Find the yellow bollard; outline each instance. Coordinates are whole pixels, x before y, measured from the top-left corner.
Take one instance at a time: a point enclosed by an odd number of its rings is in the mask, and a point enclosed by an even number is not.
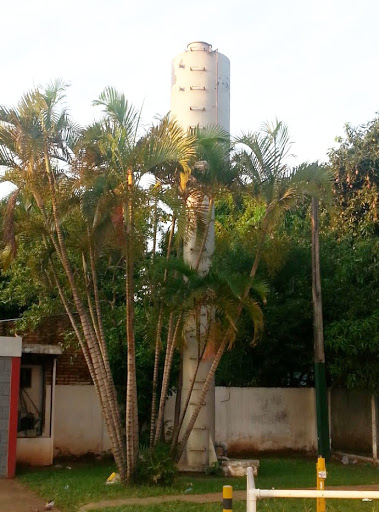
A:
[[[317,489],[320,490],[325,490],[325,482],[327,475],[326,471],[325,460],[323,457],[319,457],[316,465],[317,477]],[[317,512],[325,512],[326,510],[326,502],[325,498],[317,498]]]
[[[223,512],[232,512],[233,504],[232,506],[233,491],[233,487],[229,485],[225,485],[227,486],[223,486]]]

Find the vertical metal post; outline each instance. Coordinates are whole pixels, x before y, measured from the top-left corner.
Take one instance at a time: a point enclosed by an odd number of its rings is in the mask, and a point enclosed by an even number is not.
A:
[[[318,450],[318,455],[328,459],[330,455],[329,425],[328,414],[327,391],[325,369],[325,360],[323,326],[322,301],[321,286],[319,243],[319,206],[318,199],[312,197],[312,213],[311,217],[312,231],[312,286],[313,308],[314,342],[314,359],[315,381],[316,403]]]
[[[250,494],[252,495],[248,495],[247,510],[247,512],[256,512],[257,510],[257,498],[255,494]]]
[[[247,470],[247,509],[246,507],[247,512],[256,512],[257,504],[257,500],[256,496],[251,493],[250,491],[255,490],[255,485],[253,469],[252,467],[248,467]]]
[[[376,403],[376,399],[375,395],[371,395],[371,406],[372,428],[372,445],[373,461],[375,464],[378,460],[377,443],[377,424]]]
[[[50,436],[52,440],[53,446],[54,446],[55,424],[55,405],[56,383],[56,373],[57,359],[58,358],[54,357],[53,362],[51,382],[51,393],[50,416]]]
[[[232,501],[233,495],[233,490],[232,486],[228,485],[224,486],[223,487],[223,512],[232,512],[233,505]]]
[[[317,490],[325,490],[325,480],[327,476],[325,464],[325,460],[323,457],[319,457],[316,465],[317,479]],[[325,512],[326,510],[326,505],[325,498],[317,498],[317,512]]]

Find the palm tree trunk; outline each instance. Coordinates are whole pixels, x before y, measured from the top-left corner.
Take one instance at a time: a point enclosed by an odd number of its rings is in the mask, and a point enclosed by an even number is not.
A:
[[[182,318],[182,313],[180,313],[175,325],[175,328],[173,328],[173,313],[171,313],[170,318],[170,327],[169,332],[166,351],[165,365],[164,370],[162,381],[162,385],[159,408],[158,414],[156,431],[154,441],[154,445],[156,445],[160,438],[162,430],[162,426],[163,422],[169,382],[169,378],[171,369],[176,340],[178,335],[179,330]]]
[[[77,311],[81,322],[84,338],[88,346],[88,350],[94,370],[95,382],[102,397],[102,401],[104,416],[112,444],[115,459],[121,475],[125,475],[125,460],[123,450],[119,443],[121,436],[121,425],[114,416],[111,409],[108,405],[112,399],[112,393],[109,389],[114,385],[107,377],[96,336],[82,302],[78,291],[65,245],[63,234],[61,228],[60,219],[55,189],[54,177],[50,165],[47,148],[45,151],[45,162],[51,196],[53,215],[58,244],[52,236],[53,244],[61,261],[69,283]]]
[[[200,364],[206,349],[206,344],[204,344],[202,351],[198,358],[197,365],[191,383],[190,388],[187,394],[186,400],[182,409],[180,412],[180,417],[177,425],[174,424],[173,435],[171,446],[171,453],[173,453],[176,447],[178,439],[184,420],[188,407],[192,394]]]
[[[154,221],[153,228],[153,236],[152,255],[152,261],[154,262],[156,250],[157,233],[158,227],[158,217],[157,212],[158,200],[158,196],[156,196],[154,203],[154,218],[153,223]]]
[[[90,285],[87,273],[87,264],[85,256],[82,251],[82,263],[84,280],[86,288],[87,302],[89,312],[92,322],[93,327],[98,341],[99,345],[101,344],[100,335],[98,327],[97,320],[95,313],[91,295],[90,292]]]
[[[97,331],[99,338],[99,343],[104,363],[105,368],[109,381],[113,383],[113,379],[110,366],[104,331],[101,310],[99,294],[95,261],[89,229],[88,230],[90,265],[95,304],[95,316],[97,323]],[[117,424],[121,426],[121,420],[118,406],[117,393],[114,385],[110,386],[110,391],[112,394],[112,399],[110,403],[112,414],[116,419]],[[124,440],[120,427],[117,431],[118,440],[121,447],[124,447]]]
[[[231,333],[229,328],[217,352],[205,382],[203,386],[201,394],[198,402],[180,442],[178,445],[176,453],[176,461],[179,461],[183,453],[186,444],[202,407],[205,400],[207,394],[215,376],[215,373],[226,347]]]
[[[173,327],[174,319],[174,315],[172,311],[169,316],[168,325],[167,341],[166,346],[165,359],[162,378],[162,382],[158,412],[158,416],[155,429],[153,443],[154,447],[158,441],[160,437],[160,431],[161,427],[159,423],[161,423],[162,419],[162,415],[160,413],[162,407],[162,403],[165,398],[163,394],[164,387],[166,387],[166,383],[168,379],[167,372],[169,364],[170,353],[171,349],[173,334],[174,325]]]
[[[112,450],[122,481],[125,481],[126,474],[125,459],[121,434],[121,429],[119,430],[107,422],[107,408],[112,405],[103,401],[105,400],[103,390],[96,374],[91,352],[87,344],[88,340],[84,341],[74,317],[70,309],[62,288],[60,284],[52,262],[50,259],[51,268],[56,286],[62,302],[80,345],[96,391],[103,412],[112,446]]]
[[[91,274],[95,303],[95,308],[100,342],[100,346],[103,356],[104,360],[108,360],[107,347],[106,348],[105,336],[103,326],[101,310],[99,294],[95,261],[90,231],[88,227],[87,229],[89,254]]]
[[[179,369],[177,381],[177,389],[175,401],[175,409],[173,427],[172,435],[173,437],[178,429],[180,419],[181,407],[182,392],[183,384],[183,347],[180,347],[179,364]]]
[[[161,305],[159,313],[157,326],[156,331],[156,339],[155,344],[154,363],[153,378],[152,391],[152,402],[151,411],[150,434],[150,446],[154,446],[154,437],[156,422],[156,413],[157,393],[158,379],[159,361],[161,341],[162,320],[163,312],[163,308]]]
[[[150,428],[150,446],[154,446],[154,436],[156,425],[156,413],[157,393],[158,379],[159,359],[161,343],[161,336],[163,312],[163,304],[160,305],[156,333],[155,349],[154,366],[153,374],[152,397],[151,417]],[[167,260],[170,258],[172,247],[174,231],[175,228],[176,218],[174,214],[172,221],[169,238],[166,259]],[[163,283],[167,282],[168,271],[166,267],[164,274]]]
[[[270,206],[267,210],[263,219],[262,225],[261,236],[259,240],[257,250],[251,271],[250,272],[250,279],[254,279],[259,265],[263,250],[265,241],[266,239],[269,221],[270,216],[271,212]],[[244,297],[246,297],[250,290],[251,286],[249,286],[245,289]]]
[[[134,282],[133,243],[132,235],[133,225],[132,171],[128,170],[127,178],[128,182],[127,197],[124,213],[126,232],[126,322],[127,348],[127,384],[126,407],[126,431],[127,453],[127,480],[129,481],[135,470],[138,458],[138,422],[135,354],[134,321]]]
[[[319,455],[328,459],[330,455],[329,426],[328,413],[328,403],[325,361],[324,335],[323,330],[322,295],[321,283],[320,262],[319,225],[319,200],[313,196],[312,201],[311,215],[312,235],[312,288],[313,310],[314,342],[314,365],[316,404],[318,450]]]
[[[61,300],[75,333],[78,341],[82,349],[85,360],[90,373],[91,378],[94,383],[95,390],[102,408],[103,408],[103,399],[101,394],[99,391],[92,361],[86,344],[82,337],[78,326],[73,314],[72,313],[61,286],[59,282],[58,278],[51,260],[50,261],[51,267],[54,279],[55,285],[58,290]]]

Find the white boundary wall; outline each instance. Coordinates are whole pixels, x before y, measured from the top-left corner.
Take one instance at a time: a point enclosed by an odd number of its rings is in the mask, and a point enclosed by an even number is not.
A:
[[[317,448],[315,393],[313,388],[251,388],[229,387],[216,387],[215,408],[215,438],[216,444],[225,444],[229,453],[241,455],[268,451],[290,451],[315,452]],[[170,429],[174,413],[175,395],[168,398],[165,417],[166,423],[166,431]]]
[[[55,418],[54,455],[84,455],[88,453],[101,454],[110,450],[111,447],[106,428],[102,415],[100,404],[94,386],[90,385],[56,385]]]
[[[315,397],[314,388],[256,388],[216,387],[215,398],[215,444],[225,443],[229,452],[240,455],[263,452],[288,451],[317,452]],[[66,454],[81,455],[89,452],[100,453],[110,450],[110,445],[94,386],[58,386],[56,388],[54,454]],[[346,440],[334,447],[333,437],[340,433],[343,426],[349,434],[353,427],[359,431],[365,446],[371,444],[371,433],[370,428],[363,429],[352,421],[352,412],[340,398],[341,391],[333,389],[331,403],[332,421],[332,448],[350,451]],[[171,426],[174,413],[175,395],[168,398],[165,419],[166,432]],[[355,411],[366,419],[361,419],[371,427],[371,410],[368,406]],[[370,399],[363,403],[370,405]]]
[[[216,442],[226,444],[229,452],[241,454],[251,452],[290,450],[309,452],[316,451],[317,443],[315,408],[315,394],[313,388],[238,388],[216,387]]]

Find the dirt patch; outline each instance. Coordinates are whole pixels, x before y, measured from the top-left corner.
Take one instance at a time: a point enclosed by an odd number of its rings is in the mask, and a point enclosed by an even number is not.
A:
[[[44,510],[45,501],[30,490],[15,480],[0,479],[0,512],[43,512]],[[59,512],[57,508],[54,507],[54,512]]]

